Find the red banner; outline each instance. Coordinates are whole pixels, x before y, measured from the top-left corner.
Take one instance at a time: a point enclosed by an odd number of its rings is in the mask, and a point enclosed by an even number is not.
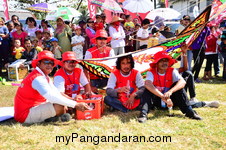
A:
[[[168,8],[168,0],[165,0],[165,7]]]
[[[90,16],[90,19],[91,17],[94,21],[95,20],[96,12],[96,6],[91,4],[91,0],[88,0],[88,8]]]
[[[3,0],[3,6],[5,18],[6,21],[11,20],[9,18],[8,5],[7,0]]]

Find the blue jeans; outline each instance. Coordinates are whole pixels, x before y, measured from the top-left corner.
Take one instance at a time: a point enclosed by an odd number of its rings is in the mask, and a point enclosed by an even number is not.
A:
[[[191,50],[188,50],[187,53],[188,66],[188,70],[191,71],[191,65],[193,57],[193,54]]]
[[[123,106],[122,104],[117,98],[109,96],[106,96],[104,99],[104,101],[107,105],[112,107],[125,113],[128,112],[128,109]]]

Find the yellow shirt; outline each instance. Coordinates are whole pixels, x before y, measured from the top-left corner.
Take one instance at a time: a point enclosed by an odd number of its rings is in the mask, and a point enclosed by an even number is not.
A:
[[[14,51],[15,54],[16,52],[15,57],[16,59],[20,59],[22,55],[22,53],[25,49],[22,47],[16,48],[15,46]]]
[[[124,23],[124,27],[128,26],[132,28],[136,27],[135,26],[133,22],[131,20],[130,22],[126,22]]]
[[[38,46],[34,48],[36,49],[38,53],[44,50],[39,46]]]

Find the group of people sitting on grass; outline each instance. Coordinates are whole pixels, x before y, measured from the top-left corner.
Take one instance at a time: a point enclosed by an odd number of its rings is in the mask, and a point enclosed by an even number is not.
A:
[[[53,53],[45,50],[38,53],[37,58],[33,60],[31,64],[34,69],[32,71],[22,82],[16,93],[14,101],[15,114],[14,117],[16,121],[29,124],[42,122],[57,121],[55,120],[70,121],[72,111],[67,111],[71,108],[81,111],[91,110],[90,106],[83,102],[77,102],[78,99],[82,99],[80,94],[81,86],[84,87],[84,95],[89,98],[94,94],[98,93],[98,88],[106,87],[106,94],[104,101],[110,111],[118,110],[126,113],[130,110],[136,109],[140,111],[140,115],[138,117],[138,121],[141,123],[145,122],[148,118],[148,113],[149,111],[157,108],[164,109],[178,106],[181,111],[187,117],[198,120],[203,119],[192,109],[195,107],[218,107],[220,102],[198,102],[195,98],[194,80],[192,74],[187,71],[187,62],[186,55],[187,45],[181,46],[184,66],[178,69],[172,68],[172,65],[177,62],[164,51],[157,52],[154,56],[154,61],[150,64],[150,68],[147,74],[146,80],[144,81],[139,71],[135,70],[134,67],[135,63],[131,55],[126,55],[118,58],[116,62],[116,67],[113,72],[111,72],[109,79],[104,79],[97,76],[78,66],[78,61],[74,52],[70,51],[64,52],[62,55],[62,61],[55,59]],[[107,46],[107,43],[111,41],[111,37],[108,37],[106,30],[98,30],[95,36],[92,40],[95,46],[87,50],[85,56],[86,59],[95,58],[101,58],[115,56],[112,48]],[[54,73],[53,81],[48,76],[56,65],[62,66]],[[190,94],[190,101],[188,98],[185,89],[188,89]]]

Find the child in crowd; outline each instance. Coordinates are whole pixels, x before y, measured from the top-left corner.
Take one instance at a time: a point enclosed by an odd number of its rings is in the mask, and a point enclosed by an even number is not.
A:
[[[50,31],[46,30],[43,32],[44,34],[43,44],[44,48],[42,49],[46,50],[50,50],[51,46],[51,41],[50,43],[51,37]]]
[[[62,49],[58,44],[58,39],[57,38],[53,38],[50,40],[52,47],[51,45],[50,51],[54,54],[54,58],[59,59],[57,60],[61,60],[62,56]]]
[[[74,28],[75,30],[76,35],[72,37],[71,45],[72,47],[73,52],[74,52],[77,59],[83,59],[83,47],[85,40],[86,39],[82,36],[81,35],[81,27],[79,26],[77,26]]]
[[[38,46],[42,48],[43,48],[43,44],[42,41],[43,43],[43,38],[42,31],[41,30],[37,30],[35,33],[36,35],[37,40],[38,38]]]
[[[14,45],[13,54],[14,54],[16,59],[20,59],[22,55],[22,53],[26,50],[22,47],[21,46],[21,41],[19,39],[15,39],[14,41]]]
[[[102,29],[104,29],[104,26],[103,21],[101,15],[96,15],[96,22],[94,23],[94,27],[95,31]]]
[[[126,22],[124,24],[125,29],[127,26],[128,26],[132,28],[136,27],[135,26],[132,20],[132,17],[130,15],[126,15],[125,20],[126,18]]]
[[[32,42],[33,47],[37,50],[38,53],[42,51],[43,51],[42,47],[38,46],[38,42],[39,42],[38,38],[35,38]]]
[[[15,29],[16,29],[13,33],[12,31],[12,36],[13,40],[18,39],[20,40],[22,48],[23,46],[24,48],[24,42],[28,35],[28,33],[23,30],[23,24],[19,22],[20,23],[15,23]]]
[[[147,48],[148,44],[148,41],[150,37],[149,33],[149,29],[148,31],[150,23],[149,19],[144,19],[142,22],[142,27],[138,30],[137,35],[137,39],[140,40],[140,49],[144,49]]]

